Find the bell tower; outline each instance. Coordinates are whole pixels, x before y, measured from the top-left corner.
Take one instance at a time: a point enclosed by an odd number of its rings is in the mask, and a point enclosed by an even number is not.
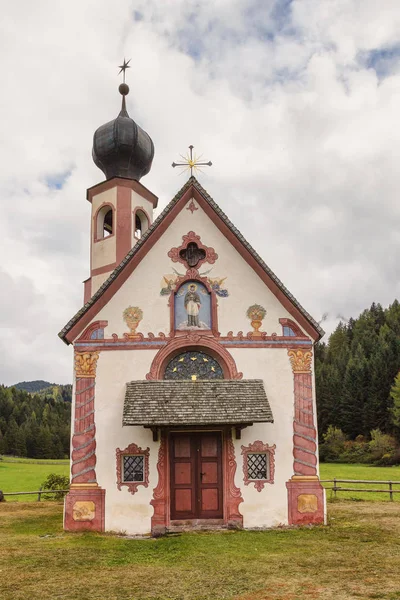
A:
[[[126,108],[126,97],[129,92],[129,87],[125,82],[125,71],[129,64],[125,60],[121,70],[124,74],[124,82],[120,84],[119,91],[122,96],[122,108],[117,118],[99,127],[94,134],[92,155],[95,163],[104,173],[106,180],[92,187],[87,190],[87,199],[91,205],[90,277],[84,282],[84,302],[86,303],[100,287],[153,222],[153,211],[157,204],[158,198],[140,183],[140,179],[150,171],[154,154],[154,146],[150,137],[129,115]]]

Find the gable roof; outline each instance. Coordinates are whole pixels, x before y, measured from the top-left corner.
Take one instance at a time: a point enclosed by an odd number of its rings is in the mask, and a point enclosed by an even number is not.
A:
[[[188,180],[121,262],[92,297],[74,316],[58,334],[61,339],[67,344],[72,342],[90,322],[99,311],[112,297],[119,287],[123,284],[152,246],[161,236],[189,200],[193,197],[214,223],[238,251],[290,313],[315,341],[319,339],[324,335],[323,329],[300,304],[279,279],[271,270],[197,180],[193,175]]]

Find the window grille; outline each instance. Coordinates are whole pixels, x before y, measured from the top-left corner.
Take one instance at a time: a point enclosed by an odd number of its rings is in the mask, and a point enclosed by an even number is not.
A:
[[[123,455],[123,482],[144,482],[144,455]]]
[[[269,480],[269,472],[268,458],[266,453],[248,453],[247,456],[248,465],[247,466],[248,474],[248,478],[252,480]]]

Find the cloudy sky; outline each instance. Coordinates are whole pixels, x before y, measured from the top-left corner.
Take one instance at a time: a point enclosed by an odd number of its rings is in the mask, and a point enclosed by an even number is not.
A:
[[[215,165],[198,179],[301,303],[318,321],[326,312],[325,330],[332,331],[340,317],[356,316],[374,300],[386,306],[400,295],[400,4],[398,0],[117,0],[73,0],[66,2],[19,0],[7,4],[0,17],[0,162],[1,235],[0,240],[0,381],[7,385],[23,380],[42,379],[63,383],[72,381],[72,351],[57,338],[58,331],[81,306],[84,280],[89,274],[89,205],[85,199],[86,189],[104,179],[91,160],[92,134],[99,125],[117,116],[120,104],[118,69],[124,56],[132,59],[128,77],[131,92],[128,98],[128,112],[152,137],[156,150],[152,171],[142,182],[159,197],[161,210],[185,181],[170,165],[191,144]]]

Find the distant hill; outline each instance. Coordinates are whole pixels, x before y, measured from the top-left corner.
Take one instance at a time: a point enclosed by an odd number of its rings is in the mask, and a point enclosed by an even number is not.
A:
[[[72,384],[61,385],[41,380],[34,380],[36,381],[24,382],[20,382],[11,386],[19,390],[25,391],[32,395],[35,394],[45,399],[53,398],[56,400],[70,402],[72,401]]]
[[[34,393],[56,385],[46,381],[42,380],[37,380],[33,381],[26,381],[20,382],[9,387],[14,387],[17,389],[24,390],[30,393]]]

